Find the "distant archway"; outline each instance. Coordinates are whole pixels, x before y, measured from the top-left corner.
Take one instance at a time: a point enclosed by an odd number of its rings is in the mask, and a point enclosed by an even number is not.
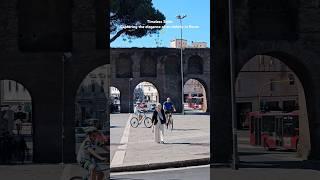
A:
[[[156,103],[160,102],[159,101],[159,92],[155,85],[149,82],[145,81],[143,81],[136,85],[136,86],[133,93],[133,99],[132,104],[133,102],[133,107],[135,107],[135,105],[141,105],[142,108],[142,105],[144,109],[148,111],[153,111],[155,107]]]
[[[107,119],[109,90],[107,77],[107,65],[104,65],[97,68],[92,71],[84,78],[82,82],[78,88],[75,100],[75,140],[76,152],[78,152],[79,147],[82,142],[86,136],[84,130],[85,127],[91,126],[95,126],[99,130],[107,134],[108,128],[108,123]]]
[[[238,75],[235,88],[237,107],[237,124],[242,140],[239,144],[240,151],[244,151],[243,143],[253,144],[264,147],[268,149],[278,149],[290,147],[295,150],[305,159],[308,157],[310,149],[310,138],[308,114],[303,85],[298,76],[282,59],[278,59],[269,55],[257,55],[252,58],[243,66]],[[279,138],[275,146],[271,145],[265,137],[259,135],[263,132],[268,132],[269,135],[274,134]],[[292,122],[284,124],[286,116],[291,117],[285,113],[298,115],[292,115]],[[284,142],[284,133],[290,133],[290,135],[286,134],[285,136],[290,136],[291,140]],[[261,115],[259,122],[254,121],[257,114]],[[263,118],[270,114],[269,120]],[[273,113],[277,113],[277,115],[270,115]],[[250,133],[246,133],[248,128]]]
[[[119,89],[113,86],[111,86],[110,89],[110,113],[120,113],[121,111],[121,93]]]
[[[13,163],[24,162],[31,163],[33,160],[33,153],[34,145],[33,136],[34,126],[33,128],[32,100],[31,96],[29,92],[23,85],[16,81],[12,80],[1,80],[0,83],[0,131],[1,141],[6,141],[6,145],[1,142],[0,143],[4,146],[0,147],[0,154],[5,154],[5,156],[1,156],[0,160],[0,164],[7,163]],[[10,147],[8,143],[14,144],[19,143],[26,144],[25,149],[14,149],[16,146]],[[27,152],[27,154],[23,153],[13,153],[19,150],[23,152]],[[10,148],[7,153],[1,151],[5,151],[6,148]]]
[[[200,113],[207,112],[207,107],[208,109],[207,102],[207,96],[205,87],[199,80],[195,79],[190,79],[186,81],[184,85],[184,108],[185,112],[196,113]]]

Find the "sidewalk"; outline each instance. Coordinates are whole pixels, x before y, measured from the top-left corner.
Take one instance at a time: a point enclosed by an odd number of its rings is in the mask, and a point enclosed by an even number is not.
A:
[[[210,175],[211,179],[224,180],[250,180],[248,179],[257,180],[303,180],[301,179],[310,180],[319,180],[320,176],[320,171],[309,169],[292,169],[270,168],[245,168],[238,170],[233,170],[225,168],[219,168],[215,169],[211,168],[210,171]]]
[[[111,159],[111,171],[135,170],[133,167],[140,170],[143,169],[157,169],[157,165],[159,168],[183,166],[198,164],[205,164],[209,162],[210,150],[210,117],[207,115],[174,115],[174,127],[173,131],[165,129],[165,144],[159,144],[154,142],[154,136],[151,128],[145,128],[142,123],[138,128],[132,128],[128,122],[128,120],[121,140],[124,140],[116,147],[111,147],[115,152]],[[151,117],[151,114],[147,115]],[[111,118],[111,124],[113,121]]]

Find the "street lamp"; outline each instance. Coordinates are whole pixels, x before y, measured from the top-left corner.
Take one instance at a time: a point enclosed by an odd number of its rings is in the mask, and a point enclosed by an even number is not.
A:
[[[65,100],[65,62],[72,57],[72,53],[70,52],[65,52],[62,56],[62,88],[61,95],[62,99],[61,108],[61,141],[62,139],[61,146],[61,163],[63,166],[64,162],[64,129],[64,116]]]
[[[129,110],[128,111],[130,115],[131,111],[131,107],[130,109],[131,105],[131,99],[134,98],[130,95],[131,91],[131,82],[133,79],[134,78],[129,78]]]
[[[233,21],[234,23],[233,14],[233,0],[229,0],[228,2],[229,6],[228,8],[229,14],[229,44],[230,72],[230,79],[231,103],[232,123],[232,132],[233,148],[232,165],[232,169],[237,170],[238,168],[238,153],[237,134],[237,126],[236,109],[235,94],[235,90],[234,86],[235,80],[234,71],[235,73],[234,60],[234,32]]]
[[[181,68],[181,95],[182,111],[182,115],[184,115],[184,79],[183,62],[183,54],[182,50],[183,52],[182,41],[182,18],[183,20],[186,16],[187,15],[180,16],[182,15],[175,16],[177,17],[175,18],[179,19],[180,23],[180,31],[181,29],[180,34],[180,56],[181,60],[180,58]]]

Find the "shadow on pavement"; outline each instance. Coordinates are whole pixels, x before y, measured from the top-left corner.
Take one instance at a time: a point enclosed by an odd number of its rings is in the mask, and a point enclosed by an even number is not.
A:
[[[110,128],[123,128],[125,126],[110,126]]]
[[[254,161],[248,162],[244,161],[240,161],[240,168],[270,168],[289,169],[305,169],[316,170],[320,171],[320,166],[319,162],[315,163],[314,163],[307,161]]]
[[[173,131],[192,131],[199,130],[201,129],[173,129]]]
[[[131,178],[122,178],[124,177],[118,178],[112,178],[111,176],[110,180],[146,180],[144,179],[143,179],[138,178],[140,179],[133,178],[135,179]]]
[[[208,146],[211,144],[207,143],[192,143],[180,142],[182,143],[177,142],[175,143],[166,143],[164,144],[175,145],[184,145],[199,146]]]

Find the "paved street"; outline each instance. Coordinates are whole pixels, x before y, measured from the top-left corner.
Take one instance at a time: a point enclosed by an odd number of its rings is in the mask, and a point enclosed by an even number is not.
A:
[[[319,180],[320,176],[320,171],[304,169],[298,169],[276,168],[245,168],[238,170],[237,171],[225,168],[221,169],[217,168],[219,169],[211,169],[210,173],[211,177],[211,179],[222,180],[299,180],[303,179],[308,180]]]
[[[111,161],[111,167],[135,165],[154,163],[177,161],[192,159],[208,158],[210,150],[209,144],[210,138],[209,139],[210,131],[209,133],[210,124],[209,115],[174,115],[174,130],[165,130],[165,144],[158,144],[154,142],[154,136],[151,128],[147,128],[142,124],[137,128],[132,128],[128,122],[129,115],[125,114],[112,114],[111,117]],[[151,114],[147,115],[151,117]]]
[[[150,171],[141,172],[125,173],[118,173],[114,174],[111,176],[111,180],[209,180],[210,178],[210,170],[209,166],[202,166],[198,167],[193,167],[183,168],[173,169],[169,169]]]
[[[300,162],[303,160],[298,157],[296,152],[290,151],[279,150],[269,151],[265,150],[262,146],[254,146],[249,144],[249,132],[247,131],[238,131],[238,145],[239,149],[238,149],[240,160],[241,161],[248,163],[262,162],[269,163],[276,162],[274,163],[281,162]]]

